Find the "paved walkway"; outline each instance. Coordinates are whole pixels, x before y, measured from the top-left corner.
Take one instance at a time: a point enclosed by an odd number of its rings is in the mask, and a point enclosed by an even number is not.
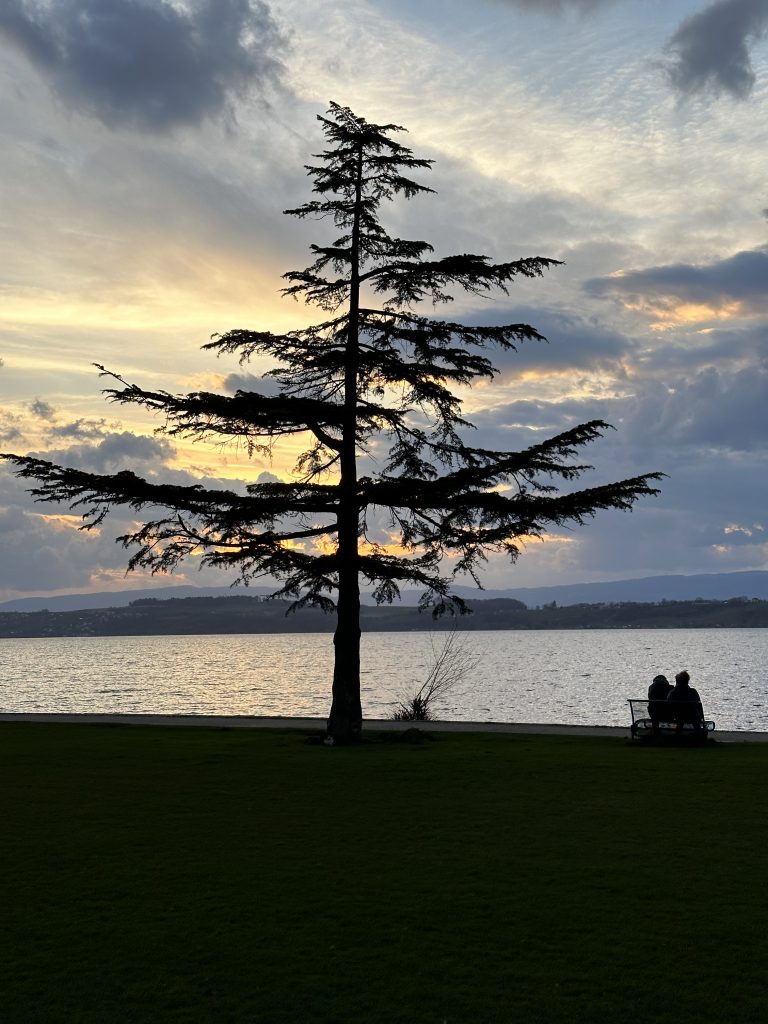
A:
[[[284,717],[135,714],[65,714],[43,713],[1,713],[0,722],[130,725],[151,725],[173,727],[291,729],[325,731],[325,719]],[[592,726],[551,724],[434,721],[414,723],[421,729],[438,732],[499,732],[529,735],[535,734],[629,738],[629,727]],[[756,743],[768,742],[768,733],[732,731],[716,731],[712,738],[725,742]],[[370,731],[401,731],[409,727],[408,723],[385,720],[366,720],[363,725]]]

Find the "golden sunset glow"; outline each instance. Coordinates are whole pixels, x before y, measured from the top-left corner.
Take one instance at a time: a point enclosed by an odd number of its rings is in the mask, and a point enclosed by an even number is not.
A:
[[[76,530],[74,531],[79,531],[83,525],[82,515],[59,513],[34,513],[39,519],[55,532]],[[94,536],[98,536],[101,529],[97,527],[90,531]]]
[[[728,321],[740,318],[747,314],[742,304],[735,302],[719,305],[683,303],[677,305],[671,303],[658,305],[648,304],[628,305],[626,308],[639,310],[655,318],[655,322],[648,324],[651,331],[668,331],[683,325],[692,326],[713,321]]]

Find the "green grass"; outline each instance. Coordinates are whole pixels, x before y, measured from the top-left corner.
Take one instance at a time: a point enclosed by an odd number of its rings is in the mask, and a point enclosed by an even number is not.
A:
[[[370,738],[358,748],[325,748],[293,732],[13,724],[0,726],[3,912],[0,918],[0,1012],[4,1021],[85,1024],[116,1022],[324,1022],[489,1024],[493,1022],[759,1022],[765,1021],[768,746],[711,744],[705,749],[648,748],[614,739],[448,734],[414,746]]]

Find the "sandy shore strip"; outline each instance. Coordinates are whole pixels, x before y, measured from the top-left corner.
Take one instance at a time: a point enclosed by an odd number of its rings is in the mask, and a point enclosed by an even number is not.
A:
[[[0,713],[0,722],[17,723],[132,725],[179,727],[273,729],[292,729],[321,732],[325,730],[326,719],[310,718],[251,716],[200,715],[66,713]],[[628,739],[630,734],[629,727],[568,725],[568,724],[436,721],[409,723],[390,720],[371,720],[364,721],[364,729],[371,731],[401,731],[414,726],[425,731],[444,732],[510,733],[524,735],[542,735],[585,736]],[[710,737],[723,742],[756,743],[768,742],[768,733],[740,731],[716,731]]]

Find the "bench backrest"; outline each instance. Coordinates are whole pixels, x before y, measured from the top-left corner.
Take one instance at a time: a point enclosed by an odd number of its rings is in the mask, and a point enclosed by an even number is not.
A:
[[[629,699],[632,718],[633,723],[642,719],[655,718],[661,722],[676,721],[679,717],[688,722],[704,721],[703,707],[700,701],[650,701],[645,697],[644,699]]]

